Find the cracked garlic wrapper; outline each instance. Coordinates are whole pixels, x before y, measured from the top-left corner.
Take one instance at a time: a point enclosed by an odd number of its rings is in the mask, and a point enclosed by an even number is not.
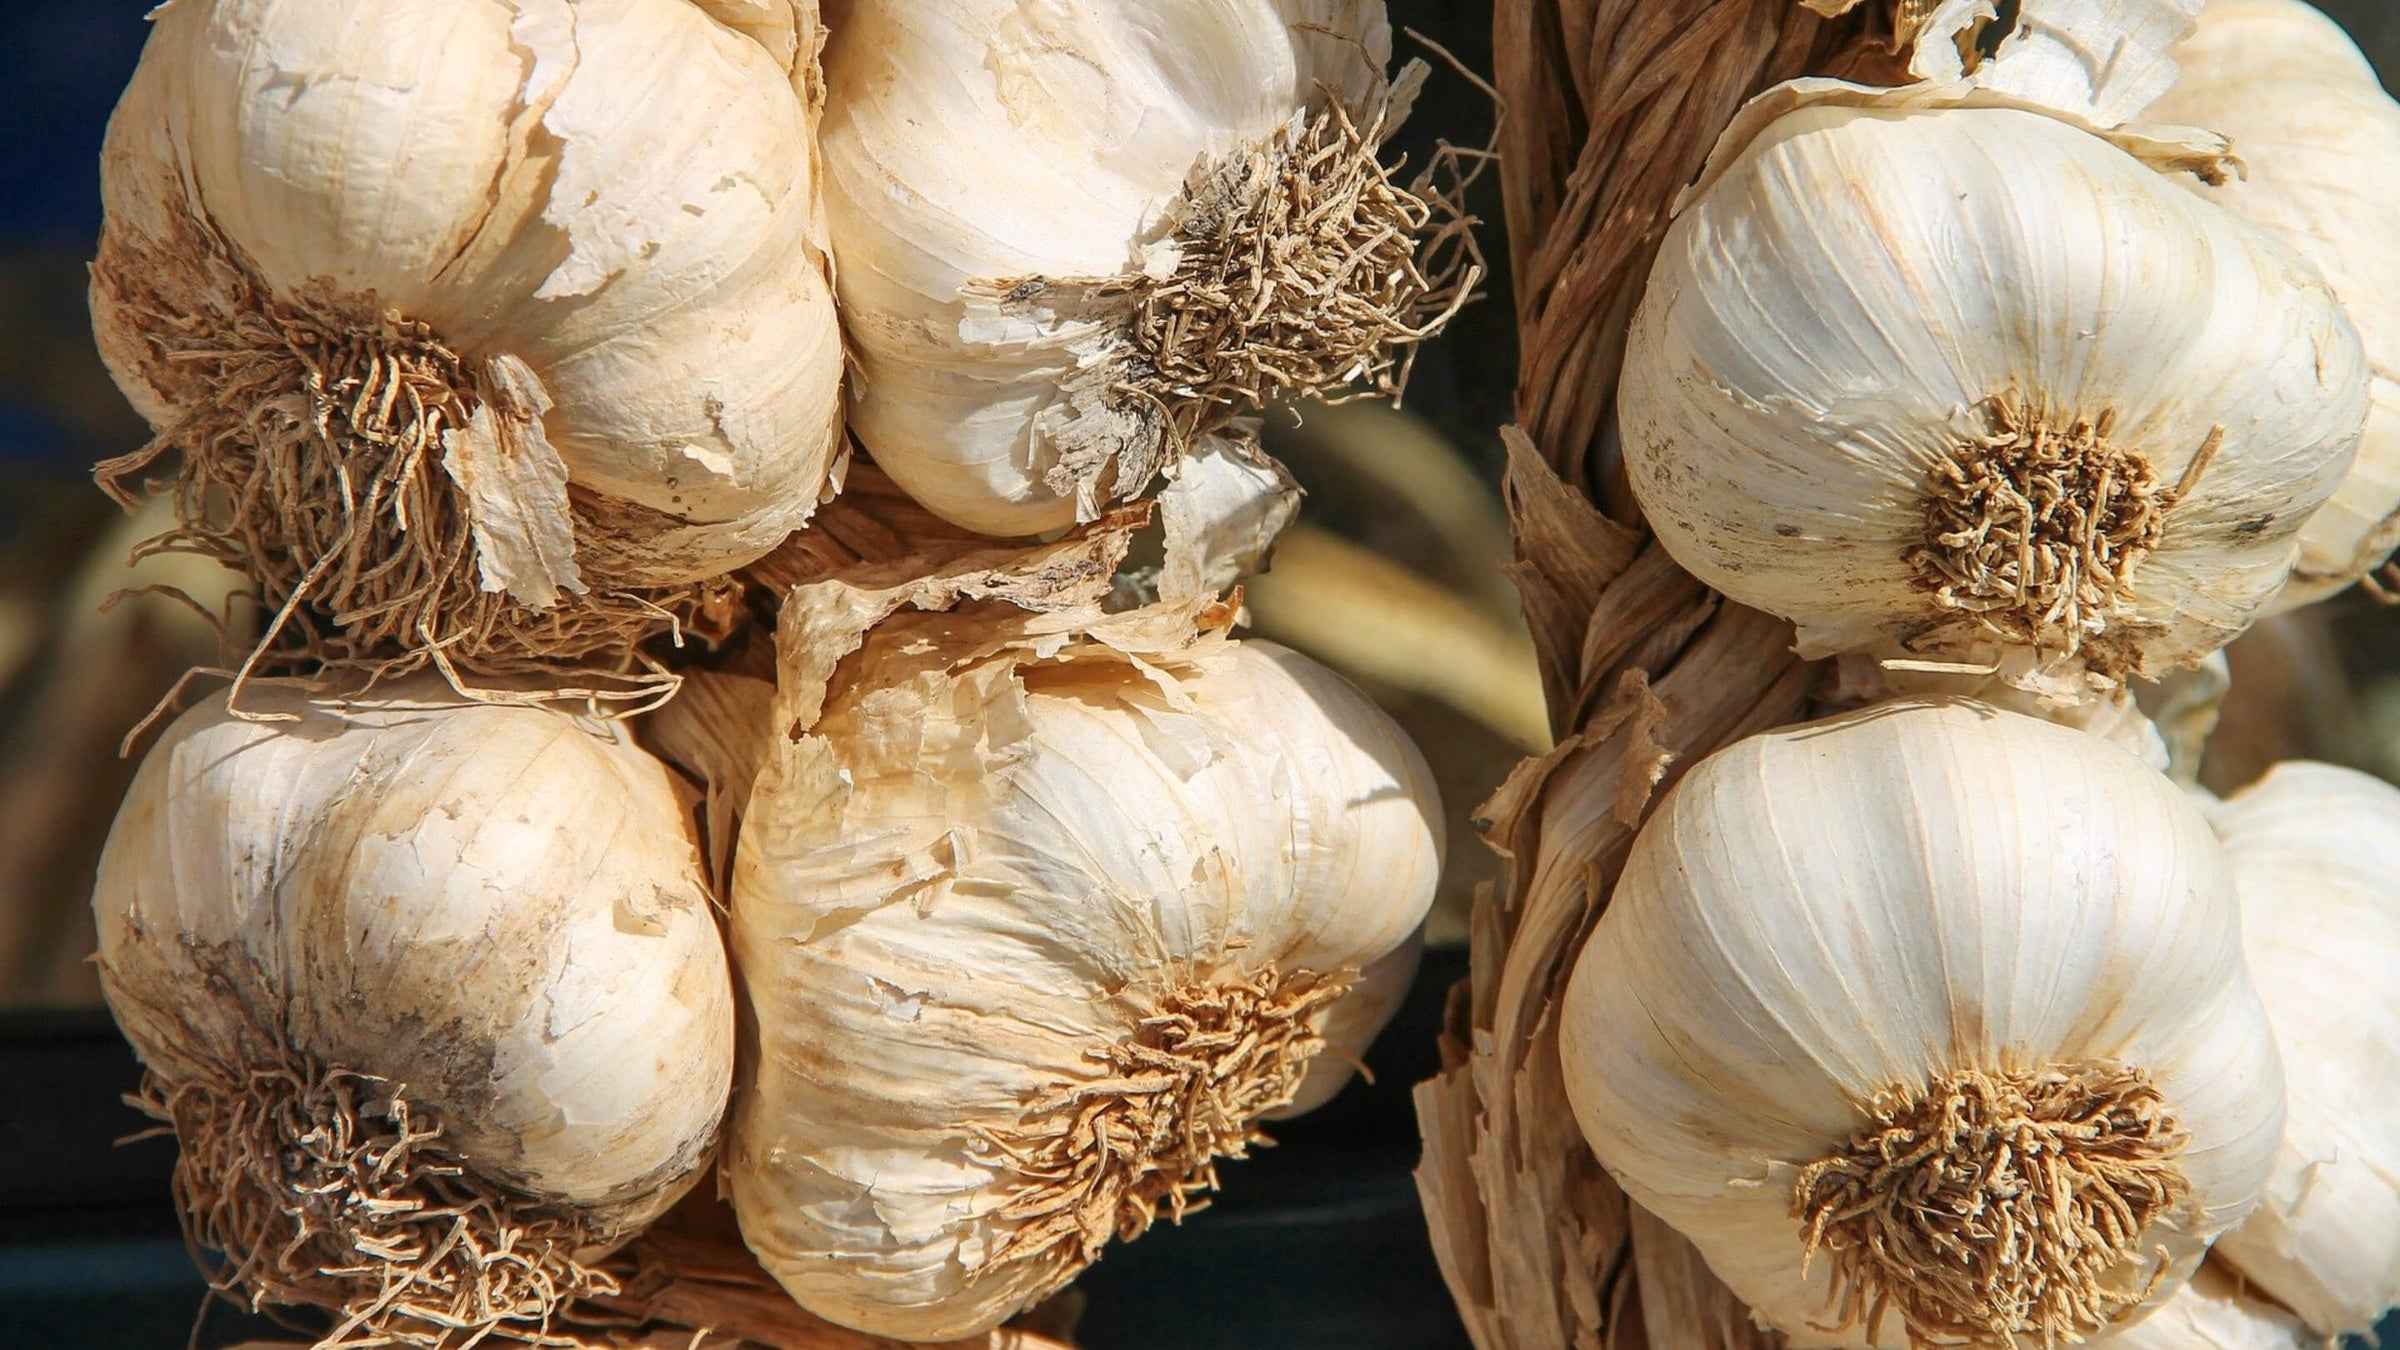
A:
[[[1927,107],[1840,91],[1781,115],[1712,170],[1667,235],[1631,333],[1620,388],[1624,464],[1649,522],[1678,563],[1734,600],[1796,621],[1803,655],[1869,650],[1992,668],[2024,685],[2066,695],[2191,665],[2238,634],[2284,583],[2303,527],[2343,480],[2366,416],[2368,369],[2358,336],[2322,277],[2283,244],[2173,185],[2165,174],[2095,133],[2013,106]]]
[[[1409,349],[1465,301],[1477,277],[1463,219],[1430,187],[1378,160],[1381,141],[1404,113],[1423,66],[1386,81],[1391,35],[1381,0],[851,0],[831,15],[823,154],[845,329],[856,353],[851,424],[880,467],[921,503],[958,524],[990,535],[1026,536],[1092,517],[1109,500],[1136,496],[1205,434],[1283,394],[1358,383],[1397,394]]]
[[[2215,1238],[2257,1204],[2281,1139],[2285,1097],[2275,1042],[2243,963],[2231,872],[2196,804],[2139,758],[2082,732],[1963,700],[1904,700],[1744,740],[1695,766],[1645,826],[1569,981],[1560,1047],[1568,1095],[1584,1137],[1631,1198],[1690,1238],[1729,1288],[1798,1347],[2012,1346],[2090,1338],[2133,1321],[2182,1284]]]
[[[466,668],[534,669],[544,660],[610,665],[633,643],[727,603],[716,578],[759,557],[807,520],[826,494],[839,443],[841,349],[819,220],[805,44],[760,13],[737,31],[685,0],[173,0],[158,7],[139,68],[112,118],[101,165],[105,220],[90,291],[97,343],[120,387],[158,433],[146,449],[101,467],[102,480],[128,500],[152,462],[173,465],[179,546],[213,555],[262,582],[279,639],[323,656],[421,666],[430,648]]]
[[[759,1037],[736,1107],[726,1170],[747,1243],[795,1299],[818,1316],[877,1335],[937,1341],[981,1332],[1062,1287],[1115,1241],[1205,1202],[1221,1158],[1242,1156],[1262,1120],[1325,1097],[1395,1003],[1441,865],[1440,815],[1428,770],[1396,726],[1334,674],[1272,644],[1218,640],[1136,655],[1104,624],[1088,635],[994,637],[988,615],[965,611],[887,621],[850,665],[820,720],[796,739],[778,739],[750,799],[737,854],[731,932]]]
[[[633,745],[624,724],[464,700],[430,672],[351,698],[306,699],[286,684],[252,687],[263,721],[229,714],[223,693],[181,716],[146,757],[109,834],[93,896],[102,984],[117,1020],[147,1068],[142,1104],[171,1128],[181,1149],[174,1187],[193,1244],[224,1254],[212,1276],[247,1305],[314,1304],[380,1345],[451,1346],[466,1334],[535,1335],[574,1298],[615,1288],[593,1263],[688,1192],[710,1159],[732,1078],[735,1034],[732,982],[685,803],[661,764]]]

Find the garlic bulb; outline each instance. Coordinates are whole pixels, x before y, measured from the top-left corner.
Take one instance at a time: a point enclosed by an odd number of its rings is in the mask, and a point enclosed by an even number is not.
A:
[[[226,1253],[221,1286],[259,1302],[324,1305],[379,1344],[454,1345],[457,1328],[538,1329],[567,1298],[613,1287],[589,1262],[656,1216],[692,1185],[708,1158],[731,1081],[734,1027],[730,975],[681,802],[663,767],[633,746],[621,727],[533,709],[464,703],[428,673],[354,701],[309,702],[285,685],[252,689],[272,722],[232,716],[222,693],[181,717],[145,759],[107,841],[94,895],[103,985],[119,1023],[148,1067],[146,1103],[180,1139],[176,1188],[194,1242]]]
[[[179,455],[177,546],[214,555],[261,579],[283,640],[346,658],[439,647],[451,663],[505,668],[535,657],[605,657],[724,598],[710,580],[768,551],[826,496],[838,440],[840,344],[818,226],[809,111],[784,60],[683,0],[174,0],[159,7],[141,64],[112,121],[102,162],[106,220],[91,287],[96,337],[121,388],[159,432],[150,446],[100,470],[118,493],[161,455]]]
[[[1645,827],[1567,985],[1560,1028],[1565,1087],[1586,1140],[1630,1196],[1691,1239],[1728,1287],[1797,1346],[2003,1345],[2094,1337],[2174,1290],[2216,1236],[2255,1204],[2281,1134],[2283,1093],[2273,1040],[2242,963],[2230,873],[2197,807],[2141,761],[2087,734],[1962,700],[1900,701],[1742,741],[1695,766]]]
[[[1243,1156],[1263,1115],[1334,1087],[1312,1068],[1320,1050],[1354,1057],[1389,1006],[1347,1018],[1343,1000],[1364,970],[1371,985],[1425,917],[1441,863],[1440,816],[1428,770],[1392,723],[1329,671],[1266,643],[1143,637],[1139,612],[1068,641],[1047,620],[970,609],[887,621],[850,662],[821,719],[797,739],[777,738],[750,801],[737,854],[732,936],[760,1039],[735,1110],[725,1171],[747,1243],[795,1299],[818,1316],[885,1337],[940,1341],[985,1330],[1064,1285],[1115,1240],[1204,1204],[1220,1158]]]
[[[2226,133],[2247,168],[2245,178],[2200,191],[2288,245],[2321,270],[2360,334],[2373,374],[2370,411],[2355,463],[2334,495],[2301,530],[2299,562],[2274,607],[2286,608],[2328,596],[2377,567],[2400,541],[2400,250],[2390,245],[2390,223],[2400,216],[2400,107],[2385,93],[2368,62],[2338,26],[2301,0],[2213,0],[2195,35],[2177,51],[2183,78],[2150,115]]]
[[[1713,175],[1669,232],[1634,324],[1619,397],[1626,468],[1651,525],[1679,563],[1735,600],[1797,621],[1804,655],[1876,648],[1982,664],[2055,693],[2190,664],[2236,635],[2284,580],[2298,530],[2341,480],[2365,415],[2366,369],[2355,333],[2314,271],[2264,234],[2196,200],[2111,143],[2044,115],[2008,107],[1907,108],[1817,104],[1783,115]]]
[[[2223,1259],[2325,1336],[2366,1332],[2400,1300],[2400,998],[2391,976],[2400,955],[2400,790],[2356,771],[2296,761],[2283,764],[2209,812],[2232,865],[2242,908],[2244,948],[2281,1046],[2289,1084],[2290,1114],[2282,1151],[2257,1212],[2218,1243]]]
[[[2205,1262],[2188,1283],[2135,1324],[2105,1341],[2114,1350],[2304,1350],[2319,1343],[2291,1313],[2251,1295],[2213,1259]]]
[[[1422,66],[1386,87],[1390,35],[1381,0],[1064,0],[1032,7],[1006,0],[853,0],[833,27],[825,59],[829,96],[822,145],[844,320],[856,357],[851,424],[880,467],[934,512],[985,534],[1030,535],[1094,516],[1104,499],[1133,497],[1198,438],[1275,395],[1359,382],[1396,394],[1405,373],[1405,350],[1463,303],[1477,277],[1463,220],[1425,184],[1405,185],[1377,160],[1377,144],[1404,112]]]

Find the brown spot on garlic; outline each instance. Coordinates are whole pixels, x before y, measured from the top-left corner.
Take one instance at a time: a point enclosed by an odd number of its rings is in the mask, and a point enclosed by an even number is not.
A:
[[[2070,657],[2082,651],[2086,638],[2124,620],[2134,574],[2163,538],[2166,515],[2184,485],[2164,485],[2146,458],[2112,441],[2113,409],[2094,418],[2060,416],[2026,408],[2005,394],[1986,404],[1990,431],[1970,436],[1930,471],[1925,487],[1923,539],[1903,555],[1923,588],[1945,609],[1970,613],[2000,636]],[[2095,666],[2104,676],[2121,677],[2130,669]]]
[[[584,1253],[615,1236],[605,1219],[565,1204],[543,1204],[484,1179],[455,1152],[440,1126],[412,1108],[406,1086],[332,1067],[285,1047],[259,1063],[167,1077],[153,1070],[135,1104],[170,1128],[181,1146],[173,1187],[194,1243],[234,1255],[210,1274],[211,1286],[256,1311],[270,1304],[314,1305],[332,1310],[337,1321],[319,1346],[451,1347],[477,1327],[476,1337],[547,1331],[553,1313],[579,1297],[617,1293],[616,1279],[584,1260]]]
[[[2049,1346],[2080,1341],[2151,1297],[2163,1271],[2129,1284],[2125,1273],[2142,1259],[2145,1229],[2187,1203],[2191,1187],[2176,1163],[2188,1140],[2150,1077],[2137,1067],[2104,1061],[2020,1071],[1956,1070],[1920,1087],[1893,1086],[1867,1104],[1871,1123],[1855,1133],[1845,1148],[1802,1169],[1793,1188],[1792,1215],[1803,1223],[1808,1253],[1828,1255],[1835,1269],[1835,1326],[1865,1325],[1872,1340],[1886,1312],[1898,1312],[1913,1344],[2016,1345],[2022,1336]]]
[[[1021,1182],[998,1215],[1017,1224],[992,1251],[993,1262],[1039,1262],[1055,1268],[1044,1294],[1065,1285],[1095,1260],[1110,1240],[1138,1238],[1161,1214],[1175,1221],[1205,1206],[1218,1184],[1216,1160],[1245,1157],[1251,1145],[1272,1142],[1257,1128],[1261,1117],[1291,1102],[1324,1040],[1319,1030],[1323,1012],[1355,983],[1356,972],[1282,974],[1271,968],[1246,978],[1194,980],[1169,989],[1130,1035],[1089,1055],[1103,1076],[1062,1086],[1030,1105],[1012,1132],[972,1126],[979,1143],[1008,1160]]]
[[[547,397],[523,363],[475,360],[423,323],[384,307],[374,294],[340,294],[321,283],[281,294],[195,204],[187,203],[160,241],[119,229],[106,232],[92,270],[94,286],[134,327],[138,375],[172,410],[152,442],[97,469],[100,484],[130,507],[138,497],[138,476],[171,451],[179,462],[173,487],[181,526],[150,546],[206,555],[259,580],[274,617],[251,663],[324,662],[399,675],[440,658],[466,669],[498,672],[598,659],[614,668],[631,645],[673,628],[722,628],[737,588],[724,581],[665,587],[612,585],[606,558],[577,557],[574,522],[591,511],[584,494],[569,494],[564,465],[542,436]]]

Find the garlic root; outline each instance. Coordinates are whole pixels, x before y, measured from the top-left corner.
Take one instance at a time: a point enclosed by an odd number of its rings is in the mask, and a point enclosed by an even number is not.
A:
[[[1804,1223],[1809,1253],[1829,1256],[1839,1296],[1834,1323],[1874,1328],[1896,1309],[1916,1344],[2004,1344],[2018,1335],[2040,1335],[2046,1343],[2089,1334],[2150,1297],[2163,1271],[2146,1287],[2112,1289],[2110,1275],[2140,1257],[2143,1231],[2185,1205],[2190,1188],[2175,1160],[2187,1143],[2146,1072],[2122,1064],[2099,1062],[2026,1071],[1952,1070],[1921,1086],[1877,1093],[1867,1109],[1871,1119],[1840,1152],[1802,1168],[1794,1185],[1793,1217]]]

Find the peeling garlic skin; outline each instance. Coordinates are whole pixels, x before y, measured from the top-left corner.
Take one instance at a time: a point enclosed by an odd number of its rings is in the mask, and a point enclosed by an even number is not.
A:
[[[214,226],[279,297],[318,288],[401,313],[476,365],[507,356],[525,364],[551,403],[539,421],[575,489],[616,501],[616,521],[645,512],[642,531],[616,543],[612,581],[664,585],[717,575],[764,552],[815,509],[837,448],[840,342],[816,220],[810,116],[783,63],[684,0],[173,0],[160,7],[142,64],[112,123],[103,168],[110,227],[128,249],[159,248],[189,211]],[[117,312],[105,287],[94,290],[102,351],[138,408],[163,427],[175,413],[142,350],[141,317]]]
[[[146,1062],[170,1083],[263,1060],[278,1041],[331,1067],[397,1081],[484,1179],[589,1212],[600,1230],[632,1231],[688,1189],[711,1148],[733,1070],[732,984],[682,805],[662,766],[632,745],[622,724],[593,725],[541,710],[462,704],[434,677],[424,675],[356,704],[310,703],[283,686],[254,691],[262,712],[297,715],[292,723],[232,718],[221,695],[183,715],[147,756],[107,842],[94,895],[103,982],[118,1020]]]
[[[2204,1263],[2188,1285],[2154,1309],[2138,1323],[2110,1335],[2104,1343],[2116,1350],[2304,1350],[2322,1345],[2295,1316],[2260,1296],[2255,1288],[2246,1289],[2213,1258]]]

